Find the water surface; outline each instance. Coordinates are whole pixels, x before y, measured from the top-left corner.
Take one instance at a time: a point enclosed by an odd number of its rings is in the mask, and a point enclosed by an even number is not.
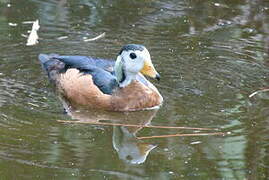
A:
[[[174,0],[158,1],[126,1],[122,0],[110,1],[62,0],[0,0],[0,7],[0,169],[0,179],[13,179],[18,177],[22,179],[93,179],[269,179],[269,93],[262,93],[251,98],[247,96],[258,89],[269,87],[268,79],[269,75],[268,63],[269,43],[269,2],[260,0],[236,1],[178,1]],[[60,123],[56,120],[71,120],[71,117],[63,113],[62,102],[58,99],[41,68],[37,58],[40,53],[78,54],[113,59],[123,45],[130,43],[144,44],[149,50],[156,68],[163,78],[160,82],[153,82],[164,97],[164,105],[157,111],[130,113],[125,114],[89,112],[72,114],[73,118],[94,122],[98,120],[116,120],[124,123],[215,128],[232,134],[225,136],[184,137],[138,140],[135,136],[149,136],[180,133],[194,133],[190,130],[167,130],[143,128],[130,128],[83,124]],[[34,46],[26,46],[26,36],[32,25],[24,22],[36,20],[40,20],[40,43]],[[82,40],[94,37],[106,31],[106,37],[89,43]]]

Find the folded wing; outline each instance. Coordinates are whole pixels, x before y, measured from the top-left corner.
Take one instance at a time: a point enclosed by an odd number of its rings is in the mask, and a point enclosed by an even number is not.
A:
[[[61,56],[54,54],[48,55],[44,54],[40,54],[39,59],[42,64],[43,68],[47,71],[50,79],[53,80],[55,79],[55,74],[60,73],[64,73],[67,69],[71,68],[75,68],[79,70],[84,74],[82,75],[91,75],[94,83],[103,93],[108,94],[112,94],[113,90],[118,87],[118,82],[117,84],[116,78],[113,73],[113,70],[114,62],[112,61],[101,59],[95,59],[90,57],[84,56]]]

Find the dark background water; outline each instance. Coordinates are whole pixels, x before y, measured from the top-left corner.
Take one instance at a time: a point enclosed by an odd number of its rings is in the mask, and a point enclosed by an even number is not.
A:
[[[83,0],[0,0],[0,179],[172,179],[269,179],[269,93],[261,93],[251,98],[247,96],[258,89],[269,87],[269,65],[269,2],[261,0],[232,1],[158,0],[106,0],[97,1]],[[216,128],[232,134],[225,136],[181,137],[160,139],[138,140],[135,136],[147,136],[180,133],[193,133],[193,131],[184,131],[111,127],[85,124],[64,124],[56,121],[62,119],[71,120],[69,116],[63,114],[63,107],[53,90],[39,64],[37,59],[38,53],[80,54],[106,58],[115,58],[122,45],[129,43],[137,43],[145,45],[149,50],[156,68],[162,76],[162,81],[154,83],[164,97],[164,104],[158,112],[142,112],[127,114],[73,114],[76,119],[122,119],[126,123]],[[32,25],[23,22],[39,19],[41,27],[39,31],[40,43],[34,46],[26,46],[26,36]],[[83,39],[94,37],[106,31],[106,37],[92,42],[84,42]]]

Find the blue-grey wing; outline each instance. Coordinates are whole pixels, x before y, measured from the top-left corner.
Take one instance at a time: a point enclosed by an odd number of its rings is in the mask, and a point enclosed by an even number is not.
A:
[[[118,87],[118,83],[117,83],[115,75],[110,71],[109,70],[113,67],[114,63],[115,62],[107,60],[101,59],[95,59],[90,57],[84,56],[57,56],[53,58],[59,60],[62,62],[68,67],[66,68],[76,68],[80,70],[82,72],[86,74],[90,74],[92,77],[94,83],[103,93],[108,94],[112,94],[114,89]]]
[[[94,66],[103,69],[107,71],[113,71],[113,66],[114,68],[115,61],[111,60],[101,59],[94,58],[87,56],[58,56],[54,57],[54,58],[59,60],[63,62],[67,65],[71,67],[76,68],[84,69],[88,67],[89,66]]]
[[[115,76],[111,74],[111,73],[100,68],[96,68],[90,67],[92,68],[85,69],[81,71],[85,73],[86,74],[90,74],[92,77],[94,83],[103,93],[108,94],[112,94],[114,89],[118,87],[118,83]]]

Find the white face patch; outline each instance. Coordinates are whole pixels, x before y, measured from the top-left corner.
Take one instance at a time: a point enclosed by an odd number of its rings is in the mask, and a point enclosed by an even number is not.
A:
[[[127,72],[136,74],[140,72],[142,69],[146,60],[151,61],[150,55],[147,49],[145,48],[144,47],[143,51],[137,50],[133,50],[123,51],[121,54],[122,57],[125,70],[126,74]]]
[[[136,79],[138,73],[142,71],[145,65],[150,64],[152,64],[150,55],[147,49],[143,46],[136,45],[132,44],[123,47],[118,56],[115,65],[115,74],[120,87],[124,87],[131,83],[132,81]]]

